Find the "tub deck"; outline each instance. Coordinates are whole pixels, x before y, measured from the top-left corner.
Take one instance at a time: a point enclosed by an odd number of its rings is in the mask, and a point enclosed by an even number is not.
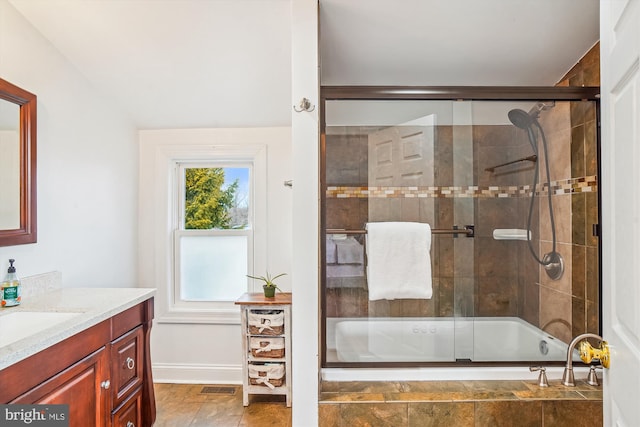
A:
[[[602,386],[590,386],[582,379],[576,379],[576,387],[564,387],[558,379],[549,377],[549,388],[539,388],[536,373],[531,373],[532,380],[520,381],[322,381],[319,406],[319,427],[337,427],[359,425],[392,425],[396,427],[421,426],[449,426],[464,427],[498,425],[568,425],[575,425],[583,414],[588,414],[589,426],[602,426]]]

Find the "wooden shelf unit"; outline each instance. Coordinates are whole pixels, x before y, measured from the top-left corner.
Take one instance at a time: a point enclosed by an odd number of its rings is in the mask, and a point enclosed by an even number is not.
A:
[[[234,303],[241,307],[241,319],[243,366],[243,406],[249,406],[249,394],[286,395],[286,407],[291,407],[291,311],[291,293],[276,293],[275,298],[265,298],[262,293],[245,293]],[[264,384],[251,384],[250,377],[250,369],[265,364],[284,365],[284,377],[281,385],[270,387]],[[265,312],[283,313],[284,320],[282,333],[264,333],[251,331],[249,322],[251,317]],[[263,338],[267,340],[273,338],[282,338],[284,342],[284,357],[257,357],[252,354],[250,343],[251,338]]]

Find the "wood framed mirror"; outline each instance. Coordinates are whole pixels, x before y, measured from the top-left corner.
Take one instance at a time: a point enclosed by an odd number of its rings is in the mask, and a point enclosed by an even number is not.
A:
[[[37,165],[36,145],[37,133],[37,99],[35,95],[0,78],[0,246],[7,246],[37,242],[37,223],[36,219],[37,195],[36,187]]]

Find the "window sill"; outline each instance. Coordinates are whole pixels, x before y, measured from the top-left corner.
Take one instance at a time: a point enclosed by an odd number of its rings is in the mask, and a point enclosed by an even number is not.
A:
[[[240,313],[238,309],[221,309],[199,310],[194,310],[174,309],[156,316],[155,320],[157,323],[170,324],[240,324]]]

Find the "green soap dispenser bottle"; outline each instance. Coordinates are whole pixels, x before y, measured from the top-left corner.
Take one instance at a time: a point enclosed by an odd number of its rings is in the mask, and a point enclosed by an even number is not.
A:
[[[5,307],[16,306],[20,304],[21,300],[21,287],[20,282],[16,274],[16,270],[13,264],[16,261],[13,259],[9,259],[10,265],[6,276],[0,285],[1,289],[0,296],[1,294],[0,306]]]

